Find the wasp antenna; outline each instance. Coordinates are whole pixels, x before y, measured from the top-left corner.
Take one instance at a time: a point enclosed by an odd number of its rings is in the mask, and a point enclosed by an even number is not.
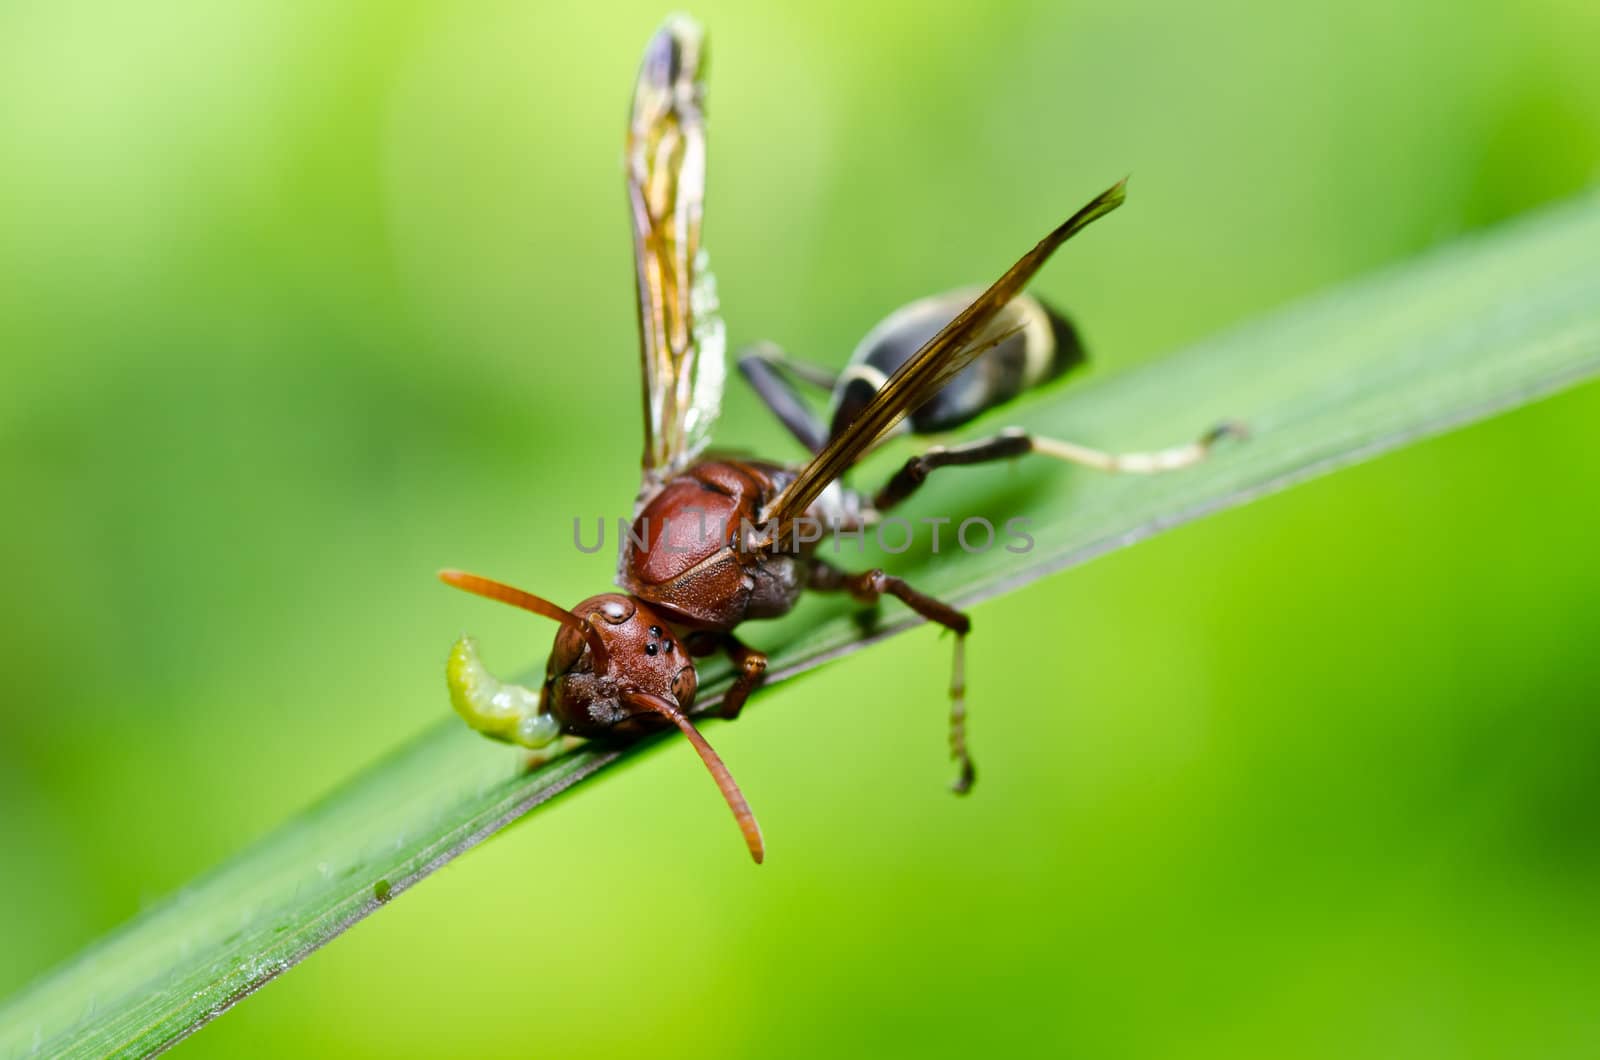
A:
[[[764,843],[759,824],[736,782],[720,757],[699,732],[687,716],[675,705],[657,696],[637,692],[625,695],[623,700],[654,712],[672,721],[682,732],[700,756],[724,797],[738,824],[754,861],[759,865],[764,859]]]
[[[574,627],[586,640],[592,650],[595,673],[603,673],[608,667],[608,655],[601,637],[588,621],[539,596],[492,579],[453,569],[440,570],[438,576],[444,583],[467,592],[510,605]]]

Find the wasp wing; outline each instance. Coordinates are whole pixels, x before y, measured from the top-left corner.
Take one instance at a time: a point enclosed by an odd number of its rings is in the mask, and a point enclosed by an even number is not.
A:
[[[720,408],[724,374],[724,330],[717,313],[715,286],[700,243],[705,185],[704,73],[707,53],[701,27],[684,16],[668,18],[647,46],[636,83],[626,149],[626,179],[633,227],[641,346],[645,438],[643,456],[646,489],[687,466],[704,447]]]
[[[1125,180],[1102,193],[1050,233],[906,361],[887,380],[861,412],[814,457],[763,513],[763,520],[774,540],[781,539],[789,522],[805,513],[823,491],[904,417],[930,399],[943,385],[1018,326],[1004,311],[1059,246],[1089,224],[1118,207],[1125,199]]]

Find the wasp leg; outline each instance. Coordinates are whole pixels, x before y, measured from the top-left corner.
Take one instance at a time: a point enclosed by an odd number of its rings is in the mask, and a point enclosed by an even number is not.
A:
[[[792,357],[774,342],[763,341],[746,348],[752,351],[747,355],[759,357],[791,377],[829,394],[837,387],[838,376],[825,368]]]
[[[990,438],[948,448],[936,446],[909,460],[874,497],[874,507],[881,512],[904,501],[918,489],[932,470],[942,467],[986,463],[1033,453],[1111,473],[1154,474],[1188,467],[1203,461],[1217,442],[1226,437],[1244,438],[1247,433],[1242,425],[1228,420],[1210,429],[1194,442],[1151,452],[1129,453],[1110,453],[1055,439],[1032,435],[1020,429],[1007,430]]]
[[[733,684],[725,695],[720,707],[721,717],[732,720],[739,715],[749,695],[760,681],[768,665],[768,656],[748,646],[731,634],[724,634],[723,647],[734,665],[736,677]]]
[[[950,690],[949,739],[952,760],[958,763],[958,775],[951,787],[957,794],[966,794],[975,780],[975,770],[966,747],[965,714],[964,641],[972,626],[969,617],[951,606],[911,587],[903,580],[877,569],[855,574],[849,574],[813,558],[810,577],[810,588],[823,591],[844,591],[863,604],[874,605],[884,593],[897,598],[919,615],[952,631],[954,635],[954,657]]]
[[[697,630],[686,639],[686,648],[696,657],[708,656],[720,649],[726,652],[734,667],[735,679],[722,701],[719,710],[720,717],[731,720],[738,716],[750,694],[759,683],[768,665],[768,656],[746,645],[731,633],[715,633]]]
[[[738,360],[740,370],[765,405],[809,452],[816,454],[826,443],[826,428],[796,392],[791,377],[831,390],[833,381],[818,369],[789,359],[775,344],[764,342],[750,347]]]

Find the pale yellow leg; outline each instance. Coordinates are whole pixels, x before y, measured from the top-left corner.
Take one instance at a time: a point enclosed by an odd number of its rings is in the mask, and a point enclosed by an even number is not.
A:
[[[1035,435],[1030,436],[1033,451],[1052,458],[1110,473],[1154,474],[1190,467],[1204,460],[1215,443],[1225,437],[1245,437],[1245,431],[1241,425],[1229,421],[1212,429],[1194,442],[1152,452],[1110,453],[1069,442]]]

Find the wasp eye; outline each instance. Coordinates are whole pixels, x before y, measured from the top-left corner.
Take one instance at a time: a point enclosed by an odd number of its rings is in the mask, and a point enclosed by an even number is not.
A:
[[[651,625],[648,631],[652,636],[659,637],[663,634],[661,627],[655,625]]]
[[[692,666],[684,666],[674,677],[672,684],[672,692],[680,707],[687,709],[693,701],[697,691],[697,674]]]
[[[651,642],[646,644],[645,649],[645,653],[649,656],[655,656],[658,652],[658,644]]]

